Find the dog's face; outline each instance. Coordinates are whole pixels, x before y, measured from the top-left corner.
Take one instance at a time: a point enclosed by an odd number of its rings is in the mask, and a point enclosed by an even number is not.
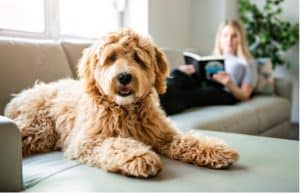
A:
[[[140,36],[131,30],[126,29],[115,33],[111,33],[104,37],[101,41],[96,43],[85,51],[83,56],[79,65],[79,77],[85,81],[87,91],[92,97],[106,96],[109,100],[121,105],[125,105],[133,103],[146,96],[150,93],[153,87],[157,90],[158,93],[164,93],[166,88],[165,80],[168,74],[168,70],[166,58],[162,51],[149,40]]]

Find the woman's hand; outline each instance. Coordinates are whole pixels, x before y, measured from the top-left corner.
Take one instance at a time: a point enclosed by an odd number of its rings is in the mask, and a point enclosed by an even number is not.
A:
[[[230,87],[233,84],[230,74],[226,73],[228,72],[221,71],[213,75],[213,79],[222,84],[226,87]]]
[[[184,73],[188,75],[191,75],[195,73],[196,71],[195,67],[193,66],[195,65],[181,65],[178,67],[178,71],[179,70]]]
[[[236,98],[241,101],[245,101],[249,99],[253,90],[254,89],[252,85],[248,84],[245,83],[240,86],[242,87],[238,87],[234,85],[230,75],[227,73],[222,71],[213,75],[213,79],[224,85],[226,87],[227,87]]]

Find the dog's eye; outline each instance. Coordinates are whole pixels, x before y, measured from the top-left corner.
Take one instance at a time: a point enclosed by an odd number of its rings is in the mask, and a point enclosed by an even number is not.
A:
[[[137,53],[135,53],[134,56],[135,63],[136,62],[141,65],[143,66],[141,67],[145,67],[145,66],[144,62],[140,59]]]
[[[115,62],[117,58],[116,54],[112,54],[109,58],[110,63],[111,62]]]

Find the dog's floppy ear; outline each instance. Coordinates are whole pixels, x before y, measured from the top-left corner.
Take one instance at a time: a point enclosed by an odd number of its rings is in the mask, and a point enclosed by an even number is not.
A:
[[[86,48],[83,51],[82,58],[81,56],[78,66],[78,77],[81,79],[89,82],[90,81],[93,79],[93,70],[95,66],[96,62],[97,64],[97,59],[95,54],[93,50],[93,45],[92,47]]]
[[[154,86],[159,94],[162,94],[166,92],[166,78],[167,78],[169,74],[169,70],[168,65],[167,58],[163,51],[158,47],[155,47],[155,57],[156,61],[155,72],[156,78],[155,76],[155,81]]]
[[[98,62],[98,58],[96,54],[96,50],[95,45],[91,46],[91,47],[84,49],[83,54],[79,62],[78,67],[78,78],[84,81],[85,88],[88,93],[92,95],[98,96],[101,95],[96,85],[96,82],[93,73]]]

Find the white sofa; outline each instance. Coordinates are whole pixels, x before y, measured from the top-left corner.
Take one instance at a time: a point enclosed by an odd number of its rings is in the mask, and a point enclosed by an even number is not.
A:
[[[222,138],[240,153],[241,157],[239,161],[227,170],[213,170],[186,164],[163,157],[164,168],[158,176],[150,179],[143,179],[129,178],[84,165],[72,160],[65,160],[62,152],[56,152],[37,155],[25,159],[19,164],[17,169],[22,168],[23,174],[23,191],[37,192],[46,191],[66,191],[70,192],[79,191],[131,192],[152,191],[181,191],[185,192],[194,191],[299,191],[299,147],[296,141],[230,133],[207,131],[202,130],[202,133],[212,136]],[[25,88],[31,87],[37,79],[47,82],[67,77],[76,77],[76,64],[81,54],[82,49],[88,46],[91,42],[57,42],[42,40],[28,40],[0,38],[0,114],[2,114],[5,104],[12,98],[11,94],[16,93]],[[236,132],[257,135],[265,135],[275,137],[287,137],[289,129],[290,95],[290,83],[278,78],[276,82],[277,96],[258,96],[250,101],[232,106],[219,106],[191,109],[185,112],[170,117],[181,130],[195,129],[220,130],[228,132]],[[10,157],[21,156],[21,143],[20,134],[16,135],[18,129],[13,122],[0,116],[0,141],[6,144],[9,148],[2,152],[0,147],[0,162],[12,165]],[[7,172],[5,164],[0,167],[0,179],[14,179],[14,183],[21,179],[13,176],[15,169]],[[172,64],[177,62],[173,56],[181,58],[181,52],[165,50]],[[19,191],[22,184],[8,189],[1,185],[6,182],[0,181],[0,187],[0,191]]]
[[[17,93],[22,89],[31,87],[37,80],[48,82],[63,78],[69,77],[76,78],[76,65],[83,49],[91,44],[91,42],[65,41],[58,42],[47,40],[35,40],[8,38],[0,38],[0,64],[1,68],[0,75],[0,114],[2,114],[6,103],[11,99],[13,93]],[[177,126],[182,130],[191,129],[212,130],[216,131],[233,132],[247,134],[286,138],[288,137],[290,128],[290,114],[291,108],[290,103],[292,85],[288,80],[282,79],[275,79],[275,91],[276,95],[270,96],[256,96],[249,101],[230,106],[215,106],[191,109],[187,111],[170,117]],[[167,55],[169,60],[170,68],[176,66],[183,55],[180,51],[165,49]]]

